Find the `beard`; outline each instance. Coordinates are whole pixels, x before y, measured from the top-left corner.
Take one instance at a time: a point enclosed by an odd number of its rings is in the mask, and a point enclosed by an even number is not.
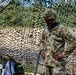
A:
[[[47,25],[49,31],[53,29],[60,24],[58,23],[60,22],[55,22],[49,25]]]

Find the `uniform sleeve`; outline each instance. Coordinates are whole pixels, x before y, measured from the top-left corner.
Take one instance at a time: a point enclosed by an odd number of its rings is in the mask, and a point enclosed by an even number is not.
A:
[[[40,49],[43,50],[44,48],[44,51],[46,47],[44,46],[46,46],[45,43],[46,45],[45,40],[46,38],[44,37],[46,37],[45,32],[46,31],[43,31],[42,36],[40,42]]]
[[[68,28],[63,28],[62,30],[63,34],[63,38],[65,41],[65,49],[64,54],[68,56],[69,55],[76,49],[76,36],[73,36],[72,33],[71,34]]]

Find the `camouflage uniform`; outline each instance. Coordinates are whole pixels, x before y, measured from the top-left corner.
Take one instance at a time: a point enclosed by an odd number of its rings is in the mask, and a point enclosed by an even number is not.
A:
[[[62,54],[70,54],[76,47],[76,38],[72,37],[70,33],[69,34],[69,30],[61,25],[57,22],[52,23],[52,26],[55,26],[51,28],[53,29],[49,29],[46,24],[46,29],[43,31],[41,43],[41,49],[44,49],[45,51],[46,56],[45,59],[45,66],[49,66],[54,68],[56,65],[60,65],[58,66],[61,67],[60,62],[59,63],[56,59],[55,61],[55,55]],[[69,42],[70,44],[71,45],[66,48],[66,46]]]

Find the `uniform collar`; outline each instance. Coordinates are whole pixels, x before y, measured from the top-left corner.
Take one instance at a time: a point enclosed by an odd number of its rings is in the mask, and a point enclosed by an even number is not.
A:
[[[52,23],[53,24],[49,27],[47,27],[49,31],[53,31],[53,30],[57,29],[58,25],[59,27],[59,22],[56,22]]]

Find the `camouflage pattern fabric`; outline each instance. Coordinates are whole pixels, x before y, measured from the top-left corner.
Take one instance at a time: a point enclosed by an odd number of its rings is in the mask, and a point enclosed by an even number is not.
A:
[[[72,52],[76,47],[76,39],[75,41],[76,37],[75,38],[73,37],[72,36],[69,32],[69,30],[61,25],[57,23],[54,24],[57,24],[56,27],[55,27],[52,29],[50,30],[46,25],[46,29],[43,31],[41,43],[41,49],[44,49],[45,51],[46,56],[45,59],[45,66],[49,66],[54,68],[54,67],[58,66],[59,67],[63,66],[60,64],[61,60],[59,63],[59,61],[55,59],[55,55],[61,54],[65,54],[67,58],[68,55],[69,57],[70,52],[71,54]],[[70,42],[70,46],[66,47],[67,43],[68,45]],[[60,68],[59,69],[60,71]]]

